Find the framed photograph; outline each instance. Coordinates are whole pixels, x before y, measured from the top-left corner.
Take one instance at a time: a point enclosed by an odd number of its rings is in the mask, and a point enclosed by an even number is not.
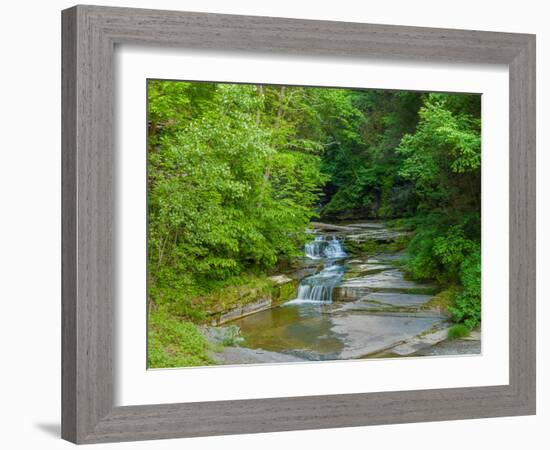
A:
[[[278,431],[535,414],[535,39],[534,35],[87,6],[76,6],[62,12],[63,160],[62,436],[75,444]]]

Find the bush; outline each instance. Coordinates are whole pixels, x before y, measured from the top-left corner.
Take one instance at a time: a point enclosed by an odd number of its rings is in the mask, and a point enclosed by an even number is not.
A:
[[[165,307],[159,307],[149,313],[147,367],[152,368],[180,367],[209,365],[214,363],[209,354],[211,347],[207,340],[193,323],[181,320],[168,313]]]
[[[406,267],[413,279],[421,280],[439,279],[444,270],[444,268],[434,253],[433,249],[435,240],[438,235],[437,230],[433,228],[422,229],[416,232],[408,247],[409,258]]]
[[[460,277],[462,288],[461,292],[456,296],[454,305],[449,309],[455,322],[462,323],[471,330],[481,322],[481,255],[479,246],[476,251],[469,255],[461,264]]]
[[[457,324],[453,326],[448,330],[448,338],[452,340],[462,338],[468,336],[470,333],[470,329],[466,326],[462,324]]]
[[[424,221],[417,224],[418,229],[410,243],[408,249],[409,258],[406,264],[406,268],[413,279],[428,280],[435,280],[442,285],[452,286],[456,285],[458,289],[453,295],[454,299],[453,303],[448,309],[453,321],[458,324],[462,324],[471,330],[481,322],[481,255],[480,242],[471,237],[477,235],[479,231],[477,220],[466,217],[459,225],[445,226],[441,219],[426,217]]]
[[[468,219],[457,225],[447,226],[442,218],[428,217],[418,224],[418,229],[408,246],[409,259],[407,263],[407,268],[414,279],[425,280],[436,280],[441,284],[454,284],[460,281],[461,264],[467,259],[469,255],[479,250],[479,245],[476,240],[472,240],[465,231],[470,227]]]

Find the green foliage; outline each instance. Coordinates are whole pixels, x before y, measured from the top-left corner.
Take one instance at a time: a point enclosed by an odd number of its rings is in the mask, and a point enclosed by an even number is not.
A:
[[[449,314],[449,309],[454,303],[456,295],[458,288],[454,285],[450,285],[436,294],[426,303],[422,307],[422,309],[431,310],[437,310],[444,314]]]
[[[205,338],[193,323],[182,320],[167,311],[166,307],[159,307],[149,312],[148,319],[148,344],[147,363],[149,368],[170,367],[199,366],[213,363],[208,353],[211,347]]]
[[[261,298],[270,298],[276,295],[276,290],[272,282],[264,275],[241,274],[224,280],[213,281],[206,283],[200,295],[198,289],[193,299],[193,306],[195,311],[201,310],[207,313],[214,313],[226,311],[234,308],[238,306],[242,306]]]
[[[371,239],[368,239],[360,242],[358,241],[346,241],[346,251],[352,254],[372,254],[376,253],[379,249],[379,247],[376,241]]]
[[[471,330],[481,322],[481,257],[479,249],[472,253],[462,262],[460,272],[460,279],[462,287],[462,291],[456,296],[455,304],[449,309],[452,315],[454,321],[462,323]]]
[[[178,313],[195,321],[201,320],[201,308],[192,299],[209,293],[218,281],[227,281],[248,271],[263,272],[271,268],[281,259],[297,255],[306,238],[305,230],[311,218],[315,216],[314,208],[326,177],[321,172],[321,160],[317,153],[322,146],[304,135],[301,129],[302,114],[288,111],[293,104],[273,88],[264,88],[260,96],[256,86],[222,84],[151,81],[149,85],[148,249],[150,297],[155,304],[169,303],[174,305]]]
[[[448,329],[448,338],[452,340],[457,339],[463,338],[469,336],[471,329],[466,326],[462,324],[457,324]]]
[[[221,344],[224,346],[235,346],[244,339],[240,336],[240,330],[238,326],[234,325],[230,325],[226,327],[225,326],[223,338]]]
[[[399,173],[404,179],[412,182],[412,199],[420,211],[441,211],[448,214],[463,211],[480,211],[480,193],[481,129],[480,108],[475,115],[454,110],[457,104],[465,105],[465,100],[458,104],[456,99],[465,97],[445,94],[429,94],[419,113],[419,122],[414,134],[405,134],[397,148],[398,153],[404,158]],[[470,104],[468,110],[474,109],[479,103],[479,96],[466,96]]]
[[[408,250],[407,270],[412,278],[435,280],[443,286],[454,286],[453,320],[472,329],[480,320],[480,301],[481,115],[480,96],[387,91],[167,81],[151,80],[148,85],[148,292],[151,307],[150,364],[156,367],[188,359],[184,366],[207,362],[205,341],[191,323],[204,322],[209,315],[265,296],[288,297],[291,288],[274,287],[266,275],[301,254],[309,221],[319,217],[335,220],[366,218],[395,219],[395,225],[415,232],[411,237],[384,246],[372,241],[348,246],[348,251],[365,252]],[[193,342],[190,349],[175,344],[179,338]]]
[[[470,221],[466,220],[454,225],[449,225],[448,221],[436,216],[431,216],[425,219],[414,235],[408,247],[409,259],[407,263],[407,268],[414,279],[425,280],[434,279],[443,284],[451,284],[459,281],[459,270],[464,259],[479,249],[479,235],[474,234],[469,236],[466,232]]]
[[[380,91],[352,91],[348,95],[351,106],[347,109],[349,118],[345,123],[351,130],[336,136],[337,145],[329,147],[324,155],[324,169],[330,176],[330,181],[325,189],[326,197],[322,213],[325,218],[358,218],[397,217],[413,213],[409,201],[410,187],[399,173],[403,157],[395,151],[404,134],[413,132],[418,121],[417,112],[421,105],[423,97],[420,93]]]

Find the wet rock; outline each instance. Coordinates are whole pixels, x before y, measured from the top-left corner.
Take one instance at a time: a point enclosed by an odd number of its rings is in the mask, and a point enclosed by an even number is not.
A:
[[[222,313],[212,319],[211,323],[216,326],[238,319],[245,316],[259,312],[263,310],[269,309],[272,305],[272,298],[263,298],[247,304],[243,306],[238,306],[228,311]]]
[[[378,230],[371,230],[359,233],[355,232],[349,233],[344,236],[346,241],[360,242],[373,241],[377,243],[388,243],[396,240],[403,237],[410,235],[410,232],[402,231],[392,231],[385,229]]]
[[[269,278],[276,286],[291,282],[292,282],[292,278],[289,277],[283,274],[281,275],[270,276]]]
[[[337,224],[316,223],[312,242],[320,242],[322,252],[304,252],[315,256],[294,261],[289,271],[271,278],[276,289],[271,294],[271,303],[259,301],[226,313],[221,320],[234,320],[240,333],[232,337],[230,332],[214,338],[227,343],[234,339],[245,338],[237,345],[229,345],[214,356],[221,364],[242,364],[273,363],[362,358],[366,357],[418,355],[441,347],[440,353],[445,355],[448,319],[427,304],[437,291],[437,286],[406,280],[399,262],[406,257],[404,252],[391,252],[399,247],[400,241],[395,244],[384,244],[405,236],[408,232],[386,229],[382,223],[372,222]],[[331,256],[325,250],[333,240],[345,241],[345,251],[349,254],[353,245],[362,250],[345,259]],[[453,347],[450,351],[459,351],[475,348],[479,341],[474,339],[465,344],[458,350]],[[313,295],[321,286],[324,290],[330,288],[333,302],[329,301],[330,297]],[[364,251],[367,246],[377,241],[384,245],[374,244],[377,253]],[[309,288],[311,292],[307,295],[298,294],[298,280],[302,288]],[[281,304],[281,298],[290,293],[294,300]],[[283,289],[286,294],[279,296]],[[365,254],[374,255],[367,258]]]
[[[313,273],[317,274],[321,272],[324,268],[324,264],[323,263],[316,265],[315,272]]]
[[[377,273],[349,279],[335,287],[333,293],[333,301],[351,301],[366,297],[369,293],[380,292],[398,293],[409,294],[435,294],[437,291],[437,286],[422,284],[409,280],[405,280],[403,272],[396,269],[392,269]]]
[[[416,317],[393,315],[351,314],[333,317],[333,332],[343,336],[344,349],[339,353],[339,359],[361,358],[384,350],[393,347],[397,344],[406,342],[413,337],[430,329],[441,322],[441,317]]]
[[[402,344],[392,348],[391,353],[398,356],[409,356],[421,350],[429,348],[438,343],[447,339],[449,327],[443,327],[415,337]]]
[[[357,230],[358,229],[348,226],[332,224],[317,222],[311,222],[311,226],[312,226],[316,229],[325,231],[329,231],[352,232],[356,232]]]
[[[364,301],[374,301],[380,304],[391,306],[408,307],[418,307],[427,303],[433,296],[429,295],[410,294],[395,292],[372,292],[362,299]]]
[[[393,267],[389,265],[379,264],[367,263],[360,261],[360,263],[354,262],[355,263],[348,262],[347,270],[344,276],[344,280],[347,280],[353,278],[370,274],[378,273],[382,271],[387,270]]]
[[[359,229],[378,229],[378,230],[386,228],[385,224],[381,222],[356,222],[346,225],[350,228]]]

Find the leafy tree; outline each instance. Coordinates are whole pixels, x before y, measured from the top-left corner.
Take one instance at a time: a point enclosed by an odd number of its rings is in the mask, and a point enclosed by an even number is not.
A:
[[[166,302],[177,305],[179,312],[194,319],[201,317],[191,299],[210,291],[216,283],[250,271],[255,273],[270,270],[280,259],[296,256],[306,237],[305,231],[311,218],[315,215],[313,208],[318,199],[324,176],[320,171],[321,161],[312,145],[305,151],[302,147],[306,141],[297,128],[299,114],[290,111],[291,101],[281,104],[281,96],[275,98],[279,103],[275,115],[266,116],[272,105],[266,89],[260,95],[256,87],[248,85],[208,84],[153,81],[150,86],[149,107],[150,115],[148,213],[148,249],[151,299],[156,303]]]

